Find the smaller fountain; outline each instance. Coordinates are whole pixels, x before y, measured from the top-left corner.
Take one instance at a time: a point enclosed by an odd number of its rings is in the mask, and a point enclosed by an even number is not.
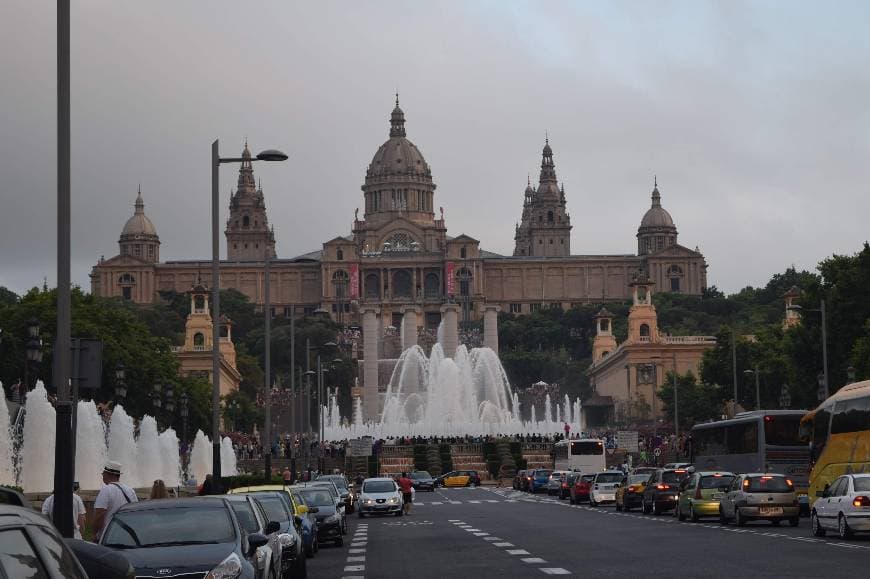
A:
[[[109,427],[108,446],[108,458],[113,461],[119,462],[122,466],[121,482],[136,487],[140,481],[138,473],[137,445],[135,439],[135,424],[133,418],[128,415],[123,407],[119,405],[113,409]]]
[[[201,430],[197,430],[190,456],[190,460],[188,468],[189,475],[195,478],[198,484],[202,484],[206,475],[212,472],[212,446],[210,441]]]
[[[158,435],[158,441],[159,453],[162,463],[162,473],[161,477],[167,487],[176,487],[181,485],[181,464],[178,450],[179,446],[179,442],[176,433],[171,427]]]
[[[163,466],[159,448],[157,423],[154,417],[146,415],[140,422],[136,453],[138,462],[138,487],[151,487],[156,479],[162,477]]]
[[[235,452],[233,448],[231,439],[227,437],[222,437],[221,442],[221,473],[222,477],[238,475],[236,456]]]
[[[83,401],[78,401],[77,412],[75,468],[75,478],[83,489],[99,489],[102,484],[101,472],[106,462],[108,454],[106,443],[106,426],[93,401]]]
[[[54,408],[48,400],[46,390],[42,381],[37,381],[36,387],[27,394],[25,405],[26,417],[24,425],[23,438],[21,454],[21,486],[29,492],[50,492],[53,486],[54,470],[56,413]]]

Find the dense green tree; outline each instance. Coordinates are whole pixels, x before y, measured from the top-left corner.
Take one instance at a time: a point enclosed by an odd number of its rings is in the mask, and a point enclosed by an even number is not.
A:
[[[685,374],[677,374],[677,395],[676,400],[681,431],[687,431],[696,423],[719,418],[724,412],[723,400],[728,399],[727,392],[720,386],[699,383],[693,372],[689,371]],[[668,372],[664,382],[658,394],[662,404],[662,410],[666,422],[673,423],[674,415],[674,377],[673,372]]]

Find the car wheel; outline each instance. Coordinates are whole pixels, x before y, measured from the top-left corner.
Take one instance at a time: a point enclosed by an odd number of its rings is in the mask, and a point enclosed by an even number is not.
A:
[[[690,508],[689,517],[692,522],[696,523],[699,521],[699,517],[695,511],[694,510],[693,505],[690,505]]]
[[[746,522],[746,521],[741,514],[739,507],[735,507],[735,513],[734,517],[736,525],[739,527],[741,527],[745,526]]]
[[[652,510],[653,516],[657,516],[661,515],[662,512],[660,508],[657,504],[653,503]]]
[[[589,502],[591,507],[595,508],[597,507],[597,503],[593,500],[592,501],[591,497]]]
[[[798,527],[800,522],[800,517],[795,517],[788,520],[791,527]]]
[[[853,532],[849,526],[845,516],[841,513],[838,519],[838,534],[839,538],[844,540],[849,539],[853,536]]]
[[[728,521],[720,504],[719,511],[719,517],[720,525],[725,526],[727,526],[728,522]]]
[[[651,510],[650,506],[645,502],[642,502],[642,510],[643,514],[650,514]]]
[[[821,525],[816,511],[814,509],[811,513],[811,527],[813,535],[817,537],[823,537],[826,535],[826,531]]]

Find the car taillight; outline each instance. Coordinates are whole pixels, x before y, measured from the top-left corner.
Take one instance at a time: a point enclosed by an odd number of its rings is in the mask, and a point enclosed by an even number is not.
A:
[[[637,488],[633,485],[632,485],[627,488],[627,492],[636,492]]]
[[[563,487],[561,488],[566,488],[568,487],[567,483],[565,483],[563,482],[561,486]]]
[[[866,496],[856,496],[853,501],[853,506],[858,507],[866,507],[870,506],[870,499]]]
[[[656,488],[659,490],[666,490],[670,489],[670,485],[666,484],[660,484],[662,483],[658,484],[657,484]]]

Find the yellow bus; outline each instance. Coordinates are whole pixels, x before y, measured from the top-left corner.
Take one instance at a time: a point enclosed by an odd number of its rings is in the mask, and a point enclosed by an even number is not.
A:
[[[824,401],[814,410],[806,414],[801,421],[801,433],[803,438],[810,442],[811,471],[809,485],[809,497],[811,502],[815,501],[829,484],[841,475],[849,473],[870,473],[870,380],[847,385]]]

